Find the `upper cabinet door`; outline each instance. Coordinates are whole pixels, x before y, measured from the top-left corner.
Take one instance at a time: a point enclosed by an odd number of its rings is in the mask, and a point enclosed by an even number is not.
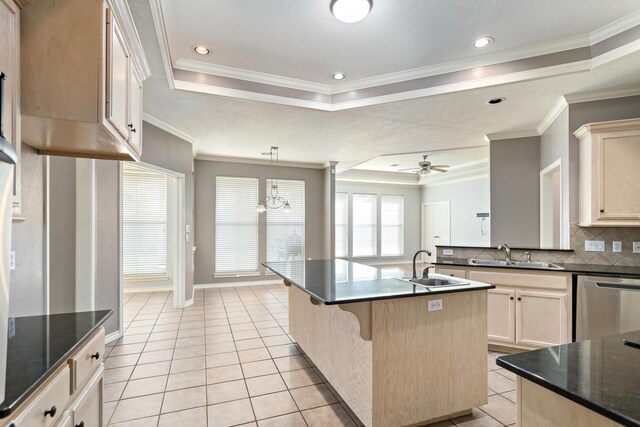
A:
[[[599,219],[638,219],[640,212],[640,152],[640,129],[634,132],[616,132],[609,134],[603,134],[598,140],[598,149],[600,156],[601,173],[599,177],[600,183],[600,200]]]
[[[107,14],[108,43],[107,44],[107,84],[106,117],[109,122],[123,138],[128,139],[129,135],[129,100],[128,96],[129,86],[129,79],[131,74],[130,67],[129,53],[124,38],[120,29],[109,8]]]
[[[129,106],[130,116],[130,122],[128,125],[130,134],[129,139],[129,144],[140,156],[142,152],[142,108],[143,86],[142,81],[133,67],[131,67],[130,84],[130,90],[129,94],[130,100]]]

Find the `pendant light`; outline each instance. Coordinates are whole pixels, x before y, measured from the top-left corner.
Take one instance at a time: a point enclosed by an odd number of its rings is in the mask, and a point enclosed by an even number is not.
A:
[[[278,181],[274,179],[271,179],[271,183],[267,197],[265,202],[260,201],[256,209],[259,214],[267,211],[267,209],[282,209],[286,213],[291,212],[291,207],[287,199],[279,195]],[[279,164],[278,147],[272,146],[268,154],[270,157],[270,166],[273,168],[274,155],[276,162],[276,168]]]

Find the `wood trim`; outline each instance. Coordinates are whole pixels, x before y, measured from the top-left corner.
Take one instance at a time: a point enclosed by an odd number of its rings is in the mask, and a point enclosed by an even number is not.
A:
[[[344,311],[352,313],[358,319],[360,326],[360,335],[363,340],[367,341],[371,341],[372,337],[372,306],[371,302],[361,302],[363,303],[341,304],[338,307]]]

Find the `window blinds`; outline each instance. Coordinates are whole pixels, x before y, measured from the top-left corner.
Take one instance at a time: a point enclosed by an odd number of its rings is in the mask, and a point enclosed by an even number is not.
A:
[[[401,256],[404,252],[404,248],[403,235],[404,237],[403,224],[404,217],[403,210],[403,196],[394,196],[382,195],[381,200],[381,256]]]
[[[215,273],[225,275],[258,273],[258,214],[256,210],[258,203],[258,178],[230,177],[217,176],[216,181],[215,236]]]
[[[335,193],[335,257],[348,257],[348,193]]]
[[[125,164],[123,168],[123,275],[128,276],[166,276],[167,272],[167,179],[164,175],[140,168]]]
[[[352,198],[353,232],[353,257],[377,256],[377,246],[376,195],[357,194],[353,194]]]
[[[290,212],[286,212],[282,209],[266,209],[266,227],[267,261],[279,261],[304,260],[305,238],[305,182],[301,180],[286,180],[280,179],[274,180],[266,179],[267,194],[270,193],[272,182],[277,182],[278,188],[278,194],[288,201],[291,208]]]

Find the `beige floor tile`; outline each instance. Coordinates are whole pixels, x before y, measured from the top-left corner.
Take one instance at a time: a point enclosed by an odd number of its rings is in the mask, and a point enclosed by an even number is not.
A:
[[[500,395],[496,395],[488,397],[488,404],[482,406],[479,408],[500,422],[506,425],[512,424],[516,422],[516,405],[511,401]]]
[[[231,333],[231,329],[230,329],[229,325],[219,325],[217,326],[210,326],[205,328],[205,334],[208,335],[218,334],[225,333]]]
[[[177,339],[175,347],[178,348],[198,346],[202,346],[205,345],[206,341],[204,336],[195,336],[191,337],[182,337]]]
[[[258,421],[258,427],[306,427],[307,425],[302,416],[300,412],[293,413],[281,416]]]
[[[235,341],[250,339],[255,338],[259,338],[260,336],[257,330],[253,329],[254,330],[245,330],[234,332],[233,333],[233,337]]]
[[[201,407],[175,412],[160,415],[158,427],[171,427],[182,426],[199,427],[201,426],[206,427],[207,423],[207,407]]]
[[[162,413],[174,412],[207,405],[206,404],[206,389],[203,385],[202,387],[197,387],[167,392],[164,394],[164,400],[162,404]]]
[[[233,426],[253,421],[255,419],[251,404],[248,398],[234,401],[207,406],[208,414],[208,427],[226,427]]]
[[[264,344],[262,339],[258,338],[252,338],[254,339],[241,340],[237,340],[235,341],[235,345],[238,351],[243,350],[259,348],[265,347],[265,344]]]
[[[515,380],[513,381],[500,374],[496,371],[488,371],[488,384],[489,388],[498,393],[503,393],[509,391],[515,390],[516,386]]]
[[[287,335],[277,335],[273,336],[267,336],[263,337],[263,341],[265,345],[269,347],[279,345],[291,344],[292,342]]]
[[[175,339],[177,338],[178,332],[176,331],[169,331],[165,332],[159,332],[151,333],[148,340],[151,341],[157,341]]]
[[[138,397],[148,395],[159,393],[163,393],[165,391],[167,380],[167,376],[158,376],[129,381],[126,386],[122,395],[123,399]]]
[[[509,379],[513,381],[516,381],[516,374],[507,370],[503,368],[500,368],[495,371],[495,372],[499,373],[499,374],[504,376]]]
[[[326,386],[321,384],[289,390],[296,403],[301,411],[304,410],[327,405],[338,402]]]
[[[109,354],[110,357],[117,356],[127,355],[131,354],[140,353],[144,350],[144,343],[137,343],[135,344],[131,344],[119,345],[115,346]]]
[[[206,373],[204,369],[200,370],[183,372],[183,373],[170,374],[168,378],[166,391],[170,391],[206,385]]]
[[[130,326],[125,332],[125,337],[126,335],[130,335],[147,334],[152,332],[153,326],[139,326],[141,327]]]
[[[222,353],[226,353],[236,351],[236,347],[233,341],[227,341],[229,342],[214,343],[210,344],[206,344],[205,349],[206,354],[209,355]]]
[[[158,422],[158,416],[151,416],[153,417],[148,417],[120,423],[113,424],[109,424],[109,427],[156,427]]]
[[[137,363],[139,356],[138,352],[135,354],[124,355],[122,356],[109,357],[105,359],[104,364],[105,369],[112,369],[124,367],[129,366],[133,366]]]
[[[174,351],[173,349],[166,349],[168,350],[150,351],[146,351],[141,354],[138,364],[145,364],[158,362],[165,361],[169,361],[172,359]]]
[[[310,409],[302,412],[302,414],[309,427],[336,427],[343,426],[356,427],[355,423],[349,415],[340,404],[333,404],[333,405]]]
[[[244,378],[243,376],[243,372],[240,365],[230,365],[209,369],[207,369],[207,384],[210,384],[235,380]]]
[[[276,358],[296,355],[300,354],[298,348],[293,344],[289,344],[285,345],[280,345],[268,347],[268,351],[273,358]]]
[[[204,327],[200,327],[202,328],[192,329],[182,329],[178,331],[178,336],[177,334],[178,339],[184,338],[197,337],[203,337],[205,336],[205,332]]]
[[[238,351],[238,355],[240,362],[244,363],[256,361],[261,360],[271,359],[271,356],[269,352],[266,348],[259,348],[255,349],[244,350]]]
[[[156,394],[152,395],[129,399],[120,400],[117,405],[110,422],[115,423],[137,419],[157,415],[159,415],[163,399],[163,394]]]
[[[164,350],[170,349],[174,349],[175,348],[176,340],[174,339],[172,340],[165,340],[150,342],[146,343],[144,350],[146,352]]]
[[[219,334],[207,335],[205,336],[206,342],[207,344],[211,344],[218,343],[234,341],[233,335],[230,333],[226,333],[224,334]]]
[[[169,361],[162,361],[164,362],[159,362],[141,365],[136,366],[131,376],[131,379],[137,379],[156,376],[165,375],[169,373],[171,362]]]
[[[495,370],[499,368],[496,364],[495,361],[496,357],[494,354],[490,353],[488,353],[487,357],[488,369],[491,370]]]
[[[308,368],[304,369],[282,372],[281,374],[288,388],[290,389],[312,385],[322,383],[322,379],[318,376],[312,368]]]
[[[276,366],[272,360],[265,360],[263,361],[252,362],[241,364],[242,368],[245,378],[273,374],[278,372]]]
[[[286,390],[288,388],[278,373],[270,375],[248,378],[246,382],[249,393],[252,397]]]
[[[103,421],[105,426],[108,425],[110,419],[116,407],[118,402],[114,401],[115,402],[105,402],[103,405]]]
[[[274,361],[277,366],[279,371],[282,372],[306,368],[310,367],[309,363],[304,357],[300,355],[290,356],[274,359]]]
[[[204,355],[197,357],[183,359],[173,360],[171,364],[170,374],[180,373],[184,372],[204,369],[206,368]]]
[[[502,396],[515,403],[516,403],[516,397],[517,393],[516,390],[514,390],[502,394]]]
[[[219,383],[207,386],[207,403],[210,405],[230,401],[242,399],[249,397],[247,390],[247,387],[244,380],[237,380],[234,381]]]
[[[205,356],[206,352],[205,351],[205,345],[198,345],[196,346],[190,347],[176,348],[174,352],[173,359],[175,360],[180,359],[191,358],[201,356]]]
[[[155,325],[152,332],[160,332],[175,331],[179,329],[179,323],[169,323],[165,324],[159,324]]]
[[[108,384],[117,382],[128,381],[135,367],[133,365],[128,367],[119,368],[113,369],[109,369],[104,371],[104,383]]]
[[[254,321],[254,324],[257,329],[263,329],[267,328],[278,327],[278,323],[273,320],[267,320],[265,321]],[[267,315],[267,316],[271,317],[268,315]]]
[[[103,394],[103,402],[108,402],[115,401],[119,400],[121,395],[128,382],[124,381],[123,382],[119,382],[107,384],[104,385]]]
[[[265,337],[276,336],[285,334],[285,333],[282,328],[278,327],[270,327],[272,328],[268,328],[258,329],[258,333],[259,333],[261,337]]]
[[[203,329],[205,326],[204,320],[195,320],[196,319],[200,319],[198,315],[194,320],[189,319],[185,320],[184,316],[179,327],[180,330],[193,329]]]
[[[261,419],[269,418],[299,411],[293,399],[287,390],[276,393],[250,398],[255,413],[256,419],[260,420]]]
[[[451,420],[456,426],[465,427],[502,427],[502,424],[491,417],[481,410],[476,408],[472,408],[472,414],[461,417],[455,418]]]
[[[237,332],[249,330],[257,330],[257,329],[253,323],[243,323],[239,324],[231,325],[230,329],[234,332]]]
[[[210,355],[206,356],[206,364],[207,368],[212,368],[229,365],[238,364],[240,361],[238,357],[238,353],[234,351],[234,352],[223,353]]]

